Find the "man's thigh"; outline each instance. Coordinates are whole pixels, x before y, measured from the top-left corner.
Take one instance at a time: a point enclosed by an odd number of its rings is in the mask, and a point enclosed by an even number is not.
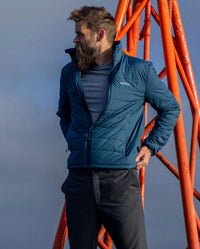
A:
[[[97,245],[97,236],[100,228],[100,224],[96,210],[95,200],[93,196],[91,174],[89,171],[79,170],[70,170],[67,178],[65,182],[62,187],[63,192],[65,193],[66,201],[66,208],[67,224],[69,232],[69,240],[71,249],[95,249]]]
[[[105,178],[105,177],[100,180],[100,184],[101,200],[98,206],[98,209],[103,223],[105,227],[111,236],[117,248],[118,249],[147,249],[145,230],[144,217],[141,198],[139,183],[139,179],[136,170],[132,169],[128,170],[114,170],[111,177]]]

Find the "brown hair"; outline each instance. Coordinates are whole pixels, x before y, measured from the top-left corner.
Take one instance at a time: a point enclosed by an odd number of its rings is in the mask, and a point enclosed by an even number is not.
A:
[[[79,9],[76,9],[72,11],[68,20],[72,20],[76,22],[84,21],[87,25],[87,28],[94,32],[98,32],[100,28],[101,29],[104,29],[106,32],[107,39],[109,43],[113,44],[115,39],[116,33],[116,27],[114,17],[103,7],[88,6],[84,6]]]

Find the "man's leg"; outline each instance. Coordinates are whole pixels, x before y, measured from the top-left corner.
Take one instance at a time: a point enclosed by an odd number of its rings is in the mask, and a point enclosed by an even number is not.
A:
[[[141,198],[139,183],[139,179],[136,170],[132,169],[128,170],[111,170],[112,173],[106,175],[100,174],[100,201],[97,207],[103,223],[105,227],[111,236],[114,242],[117,249],[147,249],[146,235],[145,232],[144,217]]]
[[[69,232],[69,237],[70,249],[96,249],[97,245],[97,238],[100,227],[100,223],[96,211],[96,204],[93,195],[91,173],[89,170],[73,169],[75,170],[69,170],[69,174],[65,182],[62,187],[62,189],[66,196],[66,208],[67,224]]]

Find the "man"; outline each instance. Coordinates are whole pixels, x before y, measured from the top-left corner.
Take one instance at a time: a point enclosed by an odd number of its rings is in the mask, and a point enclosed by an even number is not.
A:
[[[102,223],[111,236],[117,249],[147,249],[143,212],[137,171],[148,164],[151,155],[155,154],[166,143],[179,115],[179,106],[173,95],[158,78],[151,63],[125,55],[122,51],[120,42],[115,42],[116,29],[114,19],[104,8],[84,6],[72,12],[69,19],[75,21],[75,29],[76,35],[74,39],[75,49],[65,50],[71,55],[72,61],[63,68],[61,75],[59,109],[57,114],[60,118],[60,125],[67,142],[70,153],[68,160],[69,175],[61,187],[66,197],[66,207],[67,223],[69,231],[70,249],[94,249],[97,245],[97,236]],[[144,102],[149,102],[159,113],[154,127],[141,146],[141,139],[144,129]]]

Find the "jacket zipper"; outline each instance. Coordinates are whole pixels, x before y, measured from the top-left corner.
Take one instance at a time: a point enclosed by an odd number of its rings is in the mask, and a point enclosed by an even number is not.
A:
[[[89,169],[90,161],[90,149],[91,145],[90,147],[91,143],[91,133],[92,125],[89,129],[88,133],[87,146],[87,165]]]
[[[89,163],[90,159],[89,155],[90,149],[91,133],[91,132],[93,125],[93,123],[89,128],[88,132],[87,143],[87,165],[89,169]],[[79,95],[83,103],[86,108],[89,118],[90,116],[90,121],[92,120],[88,107],[80,91],[80,89],[76,80],[75,79],[76,86],[78,90]]]
[[[89,127],[88,133],[87,144],[87,165],[89,169],[90,161],[90,150],[91,138],[92,128],[93,128],[95,124],[100,117],[104,112],[106,108],[107,104],[108,105],[110,97],[110,80],[111,74],[110,72],[109,79],[109,83],[108,96],[107,103],[104,109],[99,115],[96,121],[95,122],[95,123],[91,123],[93,124]],[[78,90],[79,95],[86,108],[87,111],[90,118],[90,122],[92,120],[91,115],[89,111],[88,107],[85,101],[85,98],[84,100],[80,91],[80,89],[76,80],[75,79],[76,86]]]
[[[104,113],[107,105],[108,105],[110,97],[110,75],[109,78],[109,85],[108,94],[107,103],[104,109],[99,115],[96,121],[93,123],[92,124],[89,128],[88,134],[87,145],[87,164],[89,169],[90,161],[90,151],[91,145],[90,147],[91,141],[91,137],[92,129],[95,125],[95,124],[103,113]],[[88,109],[87,107],[87,109],[89,113],[89,116],[90,114],[90,113]]]

